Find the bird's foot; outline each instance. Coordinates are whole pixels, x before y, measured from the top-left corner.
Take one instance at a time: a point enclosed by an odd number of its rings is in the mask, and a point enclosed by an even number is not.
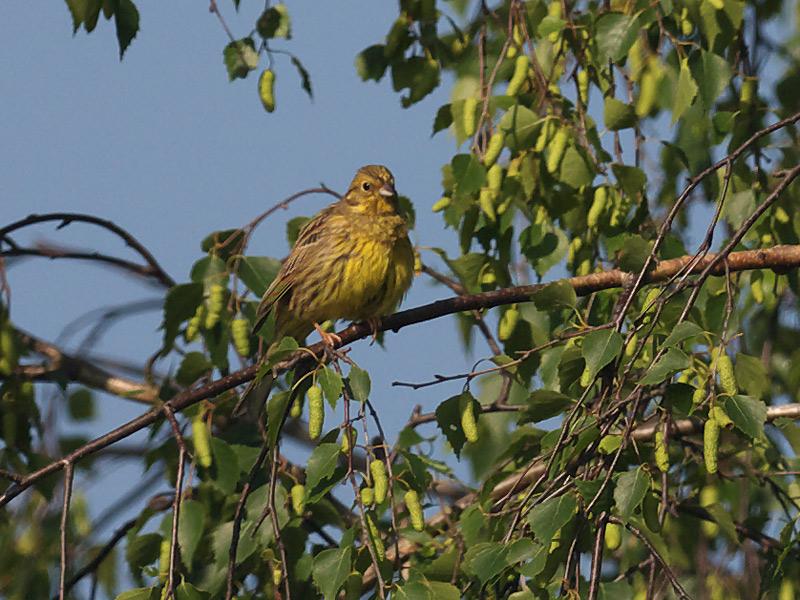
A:
[[[334,333],[324,331],[318,323],[314,323],[314,328],[320,336],[324,345],[331,351],[335,351],[337,345],[341,345],[342,341],[341,337]]]
[[[377,338],[380,332],[379,327],[381,320],[379,317],[373,317],[366,320],[370,328],[371,334],[372,339],[370,345],[373,345],[377,340]]]

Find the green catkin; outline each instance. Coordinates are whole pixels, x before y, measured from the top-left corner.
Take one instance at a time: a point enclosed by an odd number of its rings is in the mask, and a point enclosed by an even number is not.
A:
[[[265,110],[270,113],[275,110],[275,99],[274,95],[275,73],[270,69],[265,69],[260,76],[258,84],[259,97]]]
[[[718,450],[719,434],[719,424],[715,419],[711,418],[706,421],[704,426],[703,439],[704,445],[703,450],[706,469],[709,474],[716,473],[718,468],[717,454]]]
[[[313,440],[317,439],[321,434],[324,422],[324,410],[322,390],[320,386],[314,385],[309,388],[308,393],[309,421],[309,437]]]
[[[372,476],[372,481],[374,489],[374,496],[376,504],[380,504],[384,502],[386,498],[388,490],[388,479],[383,461],[379,459],[376,459],[370,462],[370,472]]]
[[[424,517],[422,508],[417,490],[410,489],[405,493],[404,500],[409,513],[410,520],[413,528],[418,531],[422,531],[424,528]]]
[[[250,329],[249,320],[242,318],[236,318],[231,323],[231,331],[232,337],[236,351],[242,356],[249,356],[250,352],[250,336],[249,338]]]
[[[477,423],[474,406],[474,402],[471,396],[467,395],[462,395],[460,399],[461,426],[467,441],[471,443],[477,442],[479,438]]]
[[[212,455],[209,432],[202,414],[198,413],[192,420],[192,431],[195,456],[198,464],[204,468],[209,468],[212,464]]]
[[[290,491],[292,507],[296,516],[301,516],[305,513],[306,490],[304,485],[298,483],[293,486]]]
[[[502,151],[504,140],[504,134],[499,131],[493,134],[490,138],[487,147],[483,160],[485,166],[490,167],[494,164]]]

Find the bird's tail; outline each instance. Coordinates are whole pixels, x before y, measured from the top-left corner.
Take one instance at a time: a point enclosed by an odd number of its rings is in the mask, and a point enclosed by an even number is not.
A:
[[[272,372],[268,372],[262,377],[257,377],[250,382],[242,394],[232,413],[233,418],[238,418],[246,415],[252,420],[257,420],[260,416],[264,408],[274,383],[275,378]]]

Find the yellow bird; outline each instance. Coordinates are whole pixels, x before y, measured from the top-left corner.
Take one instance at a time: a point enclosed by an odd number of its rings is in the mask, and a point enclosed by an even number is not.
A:
[[[312,330],[317,329],[326,345],[332,345],[337,336],[323,332],[318,324],[328,320],[369,321],[375,332],[375,320],[392,312],[399,304],[412,282],[414,270],[414,252],[409,239],[406,220],[398,210],[398,200],[392,173],[385,166],[369,165],[358,170],[345,195],[337,202],[322,210],[303,227],[289,255],[263,297],[257,310],[254,332],[258,332],[273,314],[275,322],[275,341],[289,335],[301,343]],[[272,386],[273,376],[267,373],[262,379],[251,382],[233,412],[236,416],[244,404],[250,405],[249,413],[258,414]]]
[[[335,337],[321,331],[318,324],[328,320],[344,319],[371,322],[394,311],[408,290],[413,278],[414,254],[408,235],[406,219],[398,212],[398,200],[392,173],[385,166],[369,165],[358,170],[345,195],[337,202],[322,210],[303,227],[291,251],[274,280],[265,293],[258,308],[255,331],[259,330],[272,313],[275,317],[276,341],[288,335],[301,342],[315,327],[329,345]]]

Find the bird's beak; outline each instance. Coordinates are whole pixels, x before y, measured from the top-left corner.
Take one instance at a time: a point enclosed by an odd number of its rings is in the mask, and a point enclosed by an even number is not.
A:
[[[394,187],[391,183],[385,183],[379,190],[379,195],[389,198],[396,196],[396,191]]]

